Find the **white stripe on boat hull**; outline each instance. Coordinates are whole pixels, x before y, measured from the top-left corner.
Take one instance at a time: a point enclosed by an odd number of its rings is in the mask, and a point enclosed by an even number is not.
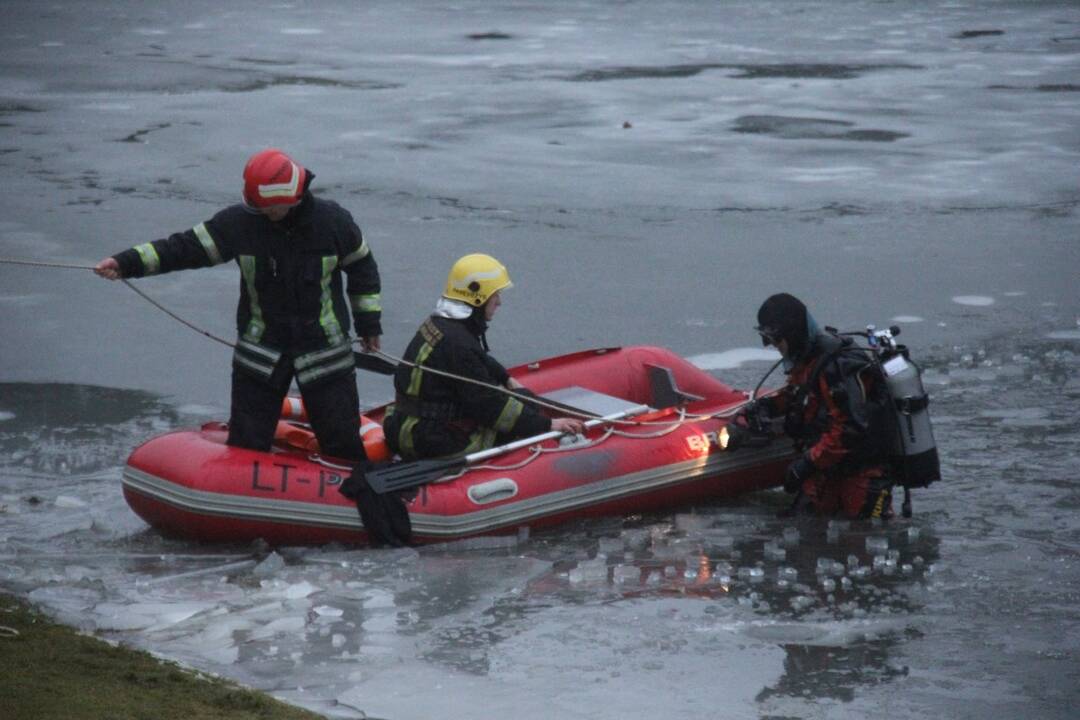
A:
[[[576,510],[706,477],[735,472],[787,457],[791,451],[789,446],[747,449],[734,453],[716,453],[698,459],[635,472],[544,495],[458,515],[444,516],[410,512],[413,533],[422,536],[450,538],[483,533],[502,528],[528,524],[540,518]],[[363,531],[363,526],[354,507],[226,494],[182,487],[168,480],[128,466],[123,473],[123,487],[191,513],[291,524]]]

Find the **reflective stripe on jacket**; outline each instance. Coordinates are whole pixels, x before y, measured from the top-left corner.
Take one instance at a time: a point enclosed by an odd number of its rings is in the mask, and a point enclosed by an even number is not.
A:
[[[496,390],[434,374],[402,363],[396,371],[394,382],[396,393],[412,401],[410,407],[452,407],[456,417],[446,419],[409,415],[406,408],[394,408],[385,422],[387,442],[393,450],[407,458],[438,456],[468,451],[472,445],[481,444],[481,434],[490,436],[483,442],[491,443],[496,433],[510,439],[548,432],[552,422],[531,406]],[[469,378],[488,385],[503,386],[510,377],[506,370],[485,351],[476,332],[470,326],[470,321],[431,316],[423,323],[406,350],[404,359],[411,363]]]
[[[240,296],[236,314],[239,343],[234,358],[237,366],[262,375],[278,361],[270,355],[287,353],[294,358],[298,380],[303,376],[309,381],[354,367],[349,344],[350,314],[354,331],[362,337],[381,335],[380,280],[376,261],[351,215],[337,204],[306,193],[301,204],[279,223],[236,204],[191,229],[114,255],[124,277],[136,277],[215,265],[234,260],[241,270]]]

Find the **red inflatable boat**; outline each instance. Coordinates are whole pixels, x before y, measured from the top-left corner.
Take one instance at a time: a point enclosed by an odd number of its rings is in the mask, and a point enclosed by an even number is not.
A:
[[[716,447],[717,432],[748,398],[672,352],[653,346],[584,351],[513,368],[510,374],[538,395],[595,414],[589,430],[576,438],[537,438],[467,465],[452,476],[442,477],[413,490],[407,505],[416,542],[435,542],[480,535],[511,533],[523,527],[539,527],[588,516],[636,513],[738,494],[779,484],[793,450],[785,441],[725,454]],[[212,422],[199,429],[174,431],[150,440],[133,451],[123,474],[124,495],[131,508],[149,524],[167,534],[203,541],[249,541],[260,537],[273,544],[364,543],[366,536],[354,504],[337,491],[349,468],[318,455],[316,442],[305,424],[292,420],[288,402],[271,452],[259,452],[225,446],[225,424]],[[389,460],[379,423],[385,406],[366,412],[360,430],[372,460]]]

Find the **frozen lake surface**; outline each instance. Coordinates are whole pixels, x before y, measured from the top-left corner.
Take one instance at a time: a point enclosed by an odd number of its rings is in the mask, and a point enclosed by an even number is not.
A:
[[[1080,707],[1080,494],[1077,490],[1080,381],[1080,8],[1073,2],[980,1],[608,2],[298,3],[104,2],[51,5],[6,1],[0,51],[0,165],[5,173],[0,258],[80,264],[192,225],[237,199],[244,159],[266,145],[281,145],[316,173],[315,189],[354,212],[383,272],[384,349],[398,355],[437,296],[450,263],[465,252],[490,252],[507,264],[516,283],[489,335],[497,357],[511,364],[589,347],[649,343],[668,346],[737,387],[752,387],[769,364],[751,328],[759,302],[780,289],[802,296],[819,320],[846,329],[897,323],[926,371],[945,481],[915,496],[915,518],[880,526],[775,519],[787,497],[767,492],[733,502],[594,521],[511,538],[396,551],[196,545],[162,538],[127,509],[119,488],[125,455],[151,435],[226,415],[230,355],[120,287],[78,270],[0,266],[0,586],[83,628],[237,679],[333,717],[434,718],[833,717],[1075,718]],[[139,288],[203,329],[231,338],[238,273],[231,266],[140,281]],[[386,379],[365,374],[358,385],[365,406],[390,399]]]

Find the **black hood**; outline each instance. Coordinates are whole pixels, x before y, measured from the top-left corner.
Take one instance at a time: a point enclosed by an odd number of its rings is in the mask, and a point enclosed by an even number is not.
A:
[[[779,293],[771,296],[762,304],[757,313],[758,324],[756,328],[763,336],[767,335],[783,339],[787,342],[789,359],[797,359],[803,356],[809,346],[809,340],[819,331],[816,324],[803,302],[788,293]]]

